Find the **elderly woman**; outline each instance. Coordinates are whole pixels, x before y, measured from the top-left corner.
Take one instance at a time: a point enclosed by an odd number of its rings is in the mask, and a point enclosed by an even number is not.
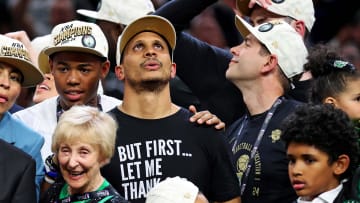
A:
[[[56,181],[49,189],[42,198],[41,202],[99,202],[103,203],[110,202],[126,202],[101,174],[100,168],[108,163],[114,152],[117,125],[110,115],[100,111],[96,108],[87,106],[74,106],[69,110],[64,112],[60,118],[54,133],[51,147],[54,154],[53,159],[57,164],[61,173],[61,178]]]

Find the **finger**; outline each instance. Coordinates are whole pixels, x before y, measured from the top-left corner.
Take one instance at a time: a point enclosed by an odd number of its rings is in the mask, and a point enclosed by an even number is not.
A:
[[[199,122],[198,120],[202,117],[204,117],[202,116],[206,113],[203,111],[199,112],[198,112],[194,114],[194,115],[190,117],[190,121],[193,122],[198,121]],[[202,121],[200,122],[202,123],[204,122]]]
[[[225,130],[225,126],[226,126],[224,122],[221,122],[214,127],[218,130]]]
[[[195,106],[194,105],[190,105],[189,107],[189,111],[195,114],[197,113],[197,110]]]

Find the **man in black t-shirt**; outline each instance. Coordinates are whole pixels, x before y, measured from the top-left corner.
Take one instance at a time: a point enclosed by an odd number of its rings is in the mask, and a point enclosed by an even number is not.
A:
[[[107,180],[127,199],[134,203],[139,202],[145,202],[147,192],[155,185],[167,177],[179,176],[188,179],[196,185],[210,201],[240,203],[239,190],[239,185],[224,136],[218,131],[208,126],[203,126],[189,122],[191,114],[188,110],[171,103],[169,81],[176,75],[176,66],[172,59],[172,54],[175,47],[176,36],[173,26],[164,18],[157,16],[150,15],[135,20],[125,28],[118,43],[119,55],[118,65],[115,69],[116,76],[124,82],[124,95],[122,104],[110,111],[118,123],[116,150],[115,154],[110,163],[103,168],[102,173]]]
[[[247,113],[227,129],[226,133],[233,153],[240,184],[242,203],[288,203],[296,199],[296,195],[290,183],[287,171],[287,159],[284,146],[280,139],[280,129],[281,123],[297,106],[298,102],[286,99],[283,96],[290,87],[292,79],[303,72],[303,65],[306,61],[307,50],[301,37],[287,22],[280,20],[276,20],[253,27],[240,17],[236,15],[236,25],[244,39],[243,43],[236,47],[231,48],[233,57],[226,72],[226,78],[232,82],[242,93],[247,109]]]

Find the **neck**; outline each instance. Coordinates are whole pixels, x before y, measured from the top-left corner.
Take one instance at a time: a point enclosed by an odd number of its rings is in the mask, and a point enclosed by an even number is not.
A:
[[[269,110],[276,100],[278,98],[284,94],[283,88],[282,88],[280,84],[276,85],[276,83],[271,83],[248,84],[248,85],[243,84],[238,86],[238,88],[242,91],[244,101],[247,107],[250,114],[251,115],[255,115],[260,114],[268,110]]]
[[[70,195],[79,194],[83,194],[87,192],[90,192],[97,191],[103,183],[104,182],[104,178],[99,174],[99,176],[96,176],[90,184],[85,187],[87,188],[79,188],[81,189],[72,188],[69,184],[68,187],[68,192]]]
[[[178,111],[180,108],[171,102],[169,86],[167,86],[161,91],[154,92],[148,91],[137,92],[132,89],[128,88],[124,88],[124,95],[122,104],[118,107],[120,111],[132,116],[139,118],[148,119],[157,119],[166,117],[171,115]]]
[[[92,99],[87,102],[88,103],[82,104],[85,105],[95,107],[99,106],[98,105],[98,95],[96,94]],[[64,102],[61,98],[60,96],[60,105],[62,109],[66,111],[66,110],[70,109],[73,105],[81,105],[79,104],[73,104],[69,105]]]

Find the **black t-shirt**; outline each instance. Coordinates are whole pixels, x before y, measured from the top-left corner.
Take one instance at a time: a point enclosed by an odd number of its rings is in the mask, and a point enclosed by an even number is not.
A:
[[[184,109],[179,110],[178,112],[168,117],[160,119],[140,119],[124,114],[116,108],[110,111],[115,118],[119,126],[117,133],[116,150],[114,155],[110,163],[102,168],[102,175],[127,199],[134,203],[139,202],[144,202],[146,193],[156,184],[167,177],[179,176],[188,179],[198,186],[208,199],[215,201],[225,201],[233,198],[239,196],[239,185],[231,159],[231,155],[224,135],[217,131],[211,126],[202,126],[189,122],[190,112]]]
[[[300,105],[301,103],[291,100],[283,99],[283,102],[278,106],[271,119],[266,129],[260,144],[254,158],[247,182],[246,188],[242,197],[242,203],[287,203],[291,202],[297,198],[296,194],[291,185],[288,174],[288,160],[286,156],[285,146],[280,137],[281,133],[280,129],[282,121],[291,113],[295,110],[296,106]],[[250,157],[250,153],[256,140],[267,113],[265,112],[258,115],[248,117],[247,121],[244,121],[245,116],[241,118],[228,128],[227,133],[226,133],[233,152],[233,156],[239,180],[242,179]],[[238,135],[243,122],[246,122],[243,127],[241,136]],[[236,144],[233,143],[237,140]]]

